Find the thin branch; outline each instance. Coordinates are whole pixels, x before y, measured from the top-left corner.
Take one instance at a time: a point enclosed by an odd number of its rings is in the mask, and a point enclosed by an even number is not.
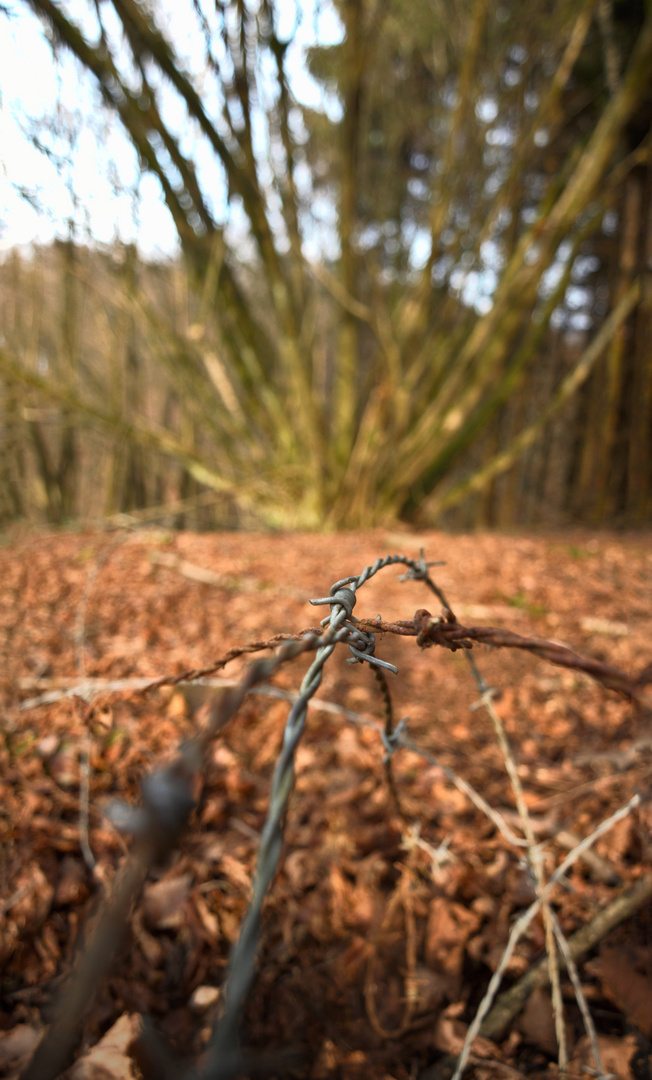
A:
[[[549,977],[548,957],[544,956],[517,984],[504,994],[492,1010],[492,1005],[517,944],[555,884],[563,878],[567,870],[582,854],[619,821],[630,814],[640,803],[640,796],[636,795],[623,807],[603,822],[563,860],[540,895],[514,925],[499,964],[491,979],[485,995],[467,1032],[463,1048],[458,1058],[452,1080],[460,1080],[476,1035],[494,1039],[499,1037],[513,1018],[522,1008],[534,989],[545,985]],[[652,894],[652,875],[648,875],[624,895],[618,897],[567,942],[571,955],[576,960],[648,899]],[[430,1080],[427,1072],[419,1080]]]

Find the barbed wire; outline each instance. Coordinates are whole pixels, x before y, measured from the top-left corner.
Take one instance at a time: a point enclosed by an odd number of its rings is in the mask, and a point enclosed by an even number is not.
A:
[[[387,672],[397,674],[397,667],[375,655],[378,635],[414,636],[420,649],[438,646],[453,650],[464,649],[484,703],[491,698],[492,688],[486,684],[471,653],[474,643],[526,650],[550,662],[583,672],[640,705],[646,685],[652,680],[649,666],[636,679],[603,662],[584,657],[558,642],[522,637],[507,630],[459,625],[443,593],[430,576],[428,569],[441,563],[426,562],[423,551],[418,560],[397,554],[378,559],[358,574],[340,579],[332,585],[327,596],[310,600],[311,605],[331,608],[321,624],[296,634],[280,634],[233,648],[208,666],[158,678],[132,689],[149,694],[157,688],[204,680],[236,658],[277,647],[273,656],[253,661],[238,682],[207,702],[202,729],[181,746],[170,765],[155,771],[143,780],[141,805],[135,808],[116,803],[111,814],[115,825],[133,837],[132,852],[120,872],[87,945],[74,968],[68,986],[59,999],[52,1023],[21,1080],[53,1080],[69,1060],[88,1002],[126,933],[129,911],[149,869],[163,862],[180,837],[194,806],[193,781],[202,768],[208,746],[243,703],[245,695],[270,678],[282,665],[310,651],[315,653],[287,717],[280,751],[274,770],[266,819],[261,833],[250,902],[230,958],[222,994],[223,1007],[201,1067],[182,1072],[183,1080],[228,1080],[243,1066],[238,1037],[239,1020],[254,979],[263,904],[277,870],[283,841],[283,826],[294,781],[296,752],[305,729],[307,710],[322,682],[324,667],[339,643],[348,646],[350,664],[369,664],[379,685],[385,718],[381,733],[388,784],[398,810],[401,804],[391,769],[392,755],[400,748],[409,749],[442,768],[435,757],[421,747],[406,733],[407,717],[395,724]],[[425,609],[419,609],[411,620],[357,619],[353,613],[359,589],[383,569],[396,565],[408,568],[400,580],[422,581],[444,606],[441,617],[434,617]],[[444,767],[443,774],[477,806],[515,848],[528,846],[466,781]],[[585,841],[562,862],[526,915],[531,919],[565,869],[589,846]],[[43,698],[24,703],[30,707],[47,700]],[[494,997],[483,1008],[486,1017]]]
[[[289,714],[284,731],[282,749],[274,772],[267,818],[261,834],[252,895],[236,946],[231,958],[225,985],[226,1007],[208,1049],[208,1062],[201,1074],[202,1080],[228,1080],[237,1070],[238,1055],[237,1026],[239,1015],[253,980],[263,900],[277,868],[283,838],[282,823],[293,784],[295,752],[304,730],[308,703],[321,684],[324,665],[334,650],[336,641],[321,644],[302,682],[299,697]],[[380,559],[366,567],[360,575],[343,578],[332,585],[328,596],[311,600],[313,606],[328,605],[331,610],[322,622],[322,627],[328,627],[328,636],[342,634],[341,641],[345,639],[355,663],[366,663],[397,673],[397,667],[375,657],[375,634],[359,629],[353,611],[357,599],[356,591],[382,569],[400,562],[411,566],[417,564],[403,556],[395,555]]]

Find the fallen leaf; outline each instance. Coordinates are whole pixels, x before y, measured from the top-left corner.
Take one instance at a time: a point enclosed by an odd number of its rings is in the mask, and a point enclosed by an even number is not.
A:
[[[441,970],[450,975],[459,976],[462,968],[466,943],[471,936],[480,927],[480,919],[475,913],[458,904],[441,897],[437,897],[430,902],[426,932],[425,955],[427,963],[435,970]]]
[[[632,1059],[637,1052],[638,1048],[636,1037],[631,1033],[621,1037],[597,1034],[597,1042],[602,1064],[603,1073],[612,1074],[619,1080],[637,1080],[630,1066]],[[569,1072],[585,1076],[587,1069],[594,1070],[596,1065],[588,1037],[584,1036],[579,1040],[569,1063]]]
[[[220,997],[221,993],[221,989],[213,986],[199,986],[194,990],[189,1003],[190,1009],[197,1014],[202,1014],[216,1004]]]
[[[59,877],[55,888],[54,901],[59,906],[80,904],[88,895],[89,891],[86,882],[86,874],[84,865],[79,860],[67,854],[61,861]]]
[[[50,885],[39,865],[34,863],[16,878],[15,894],[18,898],[11,908],[11,916],[21,933],[33,932],[40,927],[49,913],[55,889]]]
[[[137,1080],[139,1074],[130,1054],[130,1046],[139,1036],[142,1026],[141,1017],[124,1013],[104,1036],[90,1051],[77,1061],[68,1074],[68,1080]]]
[[[149,925],[157,929],[168,929],[177,928],[185,922],[184,906],[190,894],[191,880],[191,874],[184,874],[178,877],[166,878],[161,881],[148,885],[144,891],[143,903],[146,919]]]
[[[558,1048],[552,1002],[549,991],[542,988],[537,988],[531,994],[522,1013],[517,1021],[517,1028],[529,1042],[538,1047],[553,1058],[557,1055]],[[567,1022],[566,1026],[567,1046],[572,1049],[572,1029]]]
[[[8,1032],[0,1032],[0,1070],[7,1073],[17,1070],[21,1071],[31,1056],[40,1038],[40,1033],[38,1029],[28,1024],[19,1024]]]
[[[652,1035],[652,978],[636,969],[636,956],[635,951],[624,947],[610,947],[602,946],[599,957],[586,964],[586,970],[599,978],[603,995],[615,1003],[622,1011],[631,1023],[647,1036]]]

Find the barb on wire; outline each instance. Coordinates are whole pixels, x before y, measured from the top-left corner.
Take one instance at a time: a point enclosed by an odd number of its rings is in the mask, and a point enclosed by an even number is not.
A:
[[[436,595],[444,607],[448,608],[449,606],[442,590],[436,584],[429,575],[428,571],[430,567],[445,565],[444,560],[426,562],[425,553],[421,547],[419,560],[413,560],[406,573],[400,576],[398,580],[402,582],[411,580],[425,583],[428,588]]]
[[[329,624],[338,608],[343,609],[346,613],[345,625],[351,629],[351,639],[348,644],[349,649],[352,655],[348,662],[353,663],[367,662],[371,665],[391,671],[398,675],[398,669],[394,665],[375,657],[375,634],[371,631],[364,632],[358,628],[358,621],[352,614],[356,601],[355,588],[350,586],[357,582],[357,578],[348,578],[333,584],[329,596],[311,600],[311,605],[331,605],[332,613],[322,621],[322,626]]]
[[[403,717],[395,729],[388,733],[385,729],[381,734],[382,741],[386,751],[383,761],[384,764],[390,764],[392,755],[402,744],[402,735],[408,724],[408,717]]]
[[[383,700],[385,716],[385,725],[381,732],[381,738],[386,752],[383,760],[388,788],[396,809],[400,816],[407,819],[407,815],[402,806],[392,767],[392,755],[398,746],[400,737],[407,723],[407,718],[402,719],[396,729],[394,723],[393,706],[388,682],[383,670],[374,666],[372,670]]]
[[[430,567],[446,565],[445,560],[431,561],[426,561],[424,547],[420,548],[420,558],[417,560],[412,560],[412,563],[404,575],[401,575],[398,580],[403,581],[411,580],[427,582],[429,577],[428,570]],[[435,584],[431,581],[430,584]]]

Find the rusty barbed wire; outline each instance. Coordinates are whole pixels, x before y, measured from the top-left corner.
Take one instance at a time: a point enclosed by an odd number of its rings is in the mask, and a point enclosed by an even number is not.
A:
[[[490,627],[466,627],[458,623],[450,609],[444,609],[441,617],[435,617],[425,609],[419,609],[412,620],[397,621],[392,623],[379,620],[373,622],[374,631],[410,636],[416,636],[417,645],[423,648],[438,645],[454,651],[461,648],[470,650],[475,642],[500,648],[513,648],[528,651],[553,664],[585,673],[608,689],[618,692],[630,700],[644,702],[646,685],[652,681],[652,673],[647,666],[635,679],[614,666],[592,658],[584,657],[568,647],[556,642],[541,638],[527,638],[505,629]],[[365,622],[361,624],[362,628],[373,624]]]

